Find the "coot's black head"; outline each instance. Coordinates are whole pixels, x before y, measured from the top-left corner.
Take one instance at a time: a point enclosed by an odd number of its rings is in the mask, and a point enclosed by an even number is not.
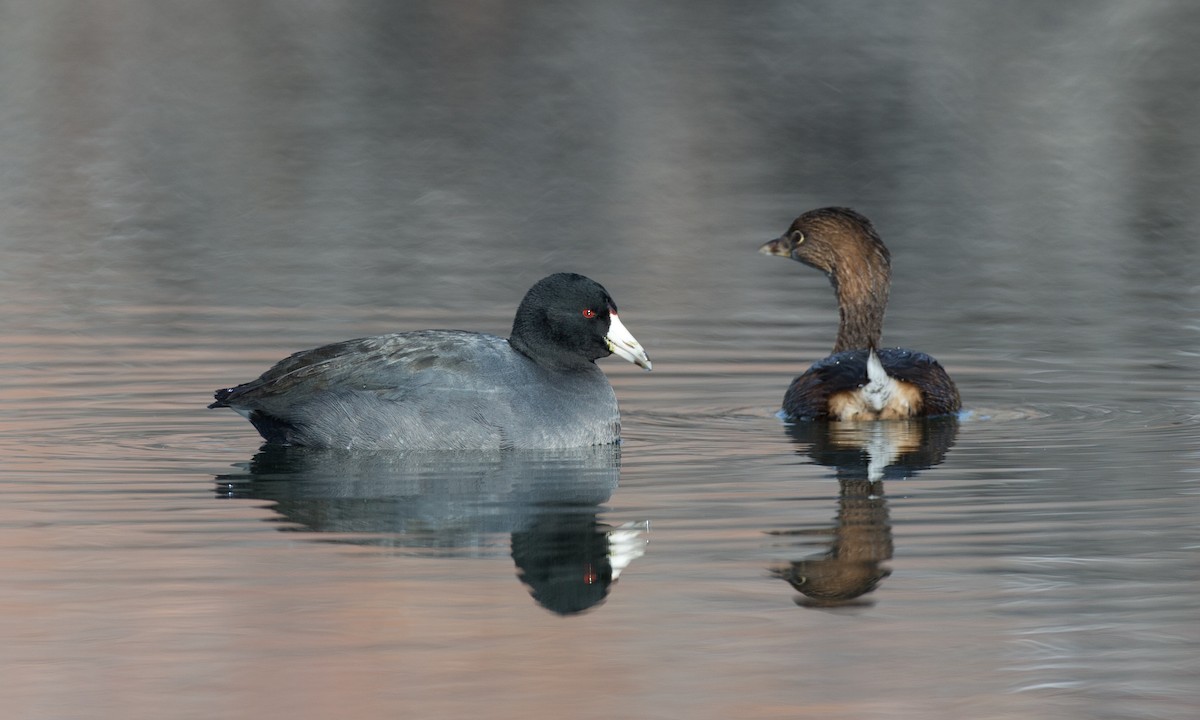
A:
[[[520,304],[515,317],[510,342],[517,350],[544,366],[558,368],[580,367],[613,353],[648,370],[652,366],[643,348],[619,320],[615,301],[601,285],[584,276],[572,273],[558,273],[542,279],[529,290]]]
[[[765,254],[789,257],[835,277],[841,272],[887,272],[890,265],[890,254],[869,220],[862,215],[848,208],[828,207],[807,212],[795,219],[784,235],[763,245],[759,251]]]

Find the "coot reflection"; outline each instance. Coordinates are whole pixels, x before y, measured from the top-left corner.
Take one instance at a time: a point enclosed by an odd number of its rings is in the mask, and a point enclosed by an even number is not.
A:
[[[368,453],[266,445],[238,472],[216,476],[219,496],[269,500],[283,521],[279,529],[341,534],[335,541],[398,547],[455,562],[455,556],[487,556],[501,534],[510,536],[512,559],[535,601],[548,610],[565,615],[580,613],[603,603],[622,570],[647,547],[647,521],[611,525],[598,519],[619,481],[620,446],[601,446],[564,451],[525,451],[454,453]]]

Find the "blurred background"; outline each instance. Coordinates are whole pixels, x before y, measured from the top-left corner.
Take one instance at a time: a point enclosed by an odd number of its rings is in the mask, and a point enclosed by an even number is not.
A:
[[[5,300],[48,305],[329,305],[477,307],[483,298],[509,308],[537,277],[562,268],[596,275],[629,308],[660,317],[769,308],[788,313],[807,288],[822,299],[828,289],[753,254],[757,242],[777,235],[802,210],[833,204],[853,206],[871,217],[894,249],[897,277],[893,309],[908,338],[953,323],[956,345],[1144,342],[1180,326],[1177,297],[1154,304],[1155,286],[1182,282],[1197,259],[1199,79],[1194,72],[1200,10],[1185,2],[844,4],[833,2],[727,4],[279,2],[126,2],[6,3],[0,11],[2,70],[0,222]],[[1107,321],[1131,297],[1150,306],[1129,338]],[[1037,311],[1041,322],[1023,324],[1021,314]]]

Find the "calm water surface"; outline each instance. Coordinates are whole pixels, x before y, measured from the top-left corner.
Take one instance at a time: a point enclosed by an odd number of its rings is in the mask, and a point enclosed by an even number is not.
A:
[[[1199,15],[1189,2],[874,5],[635,6],[153,3],[107,3],[0,7],[0,401],[0,716],[16,718],[411,717],[740,718],[1195,718],[1200,704],[1200,248]],[[449,327],[505,334],[522,292],[543,274],[581,271],[605,284],[655,363],[651,374],[615,359],[602,361],[622,403],[624,444],[575,452],[399,456],[261,448],[251,427],[233,413],[204,410],[212,389],[251,378],[285,354],[325,342],[397,330]],[[884,340],[934,353],[960,383],[965,413],[939,422],[787,427],[774,415],[788,381],[831,347],[837,316],[828,283],[811,269],[754,252],[803,209],[848,204],[871,216],[894,252],[894,287]]]

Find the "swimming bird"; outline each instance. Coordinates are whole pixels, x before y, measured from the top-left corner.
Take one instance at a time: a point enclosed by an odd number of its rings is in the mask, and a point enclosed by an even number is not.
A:
[[[809,211],[795,219],[785,234],[762,245],[761,253],[788,257],[826,273],[837,295],[840,317],[837,338],[831,355],[818,361],[791,383],[783,399],[783,412],[791,420],[853,420],[898,419],[954,413],[962,407],[958,390],[942,366],[928,354],[900,348],[880,348],[883,319],[890,290],[890,253],[869,220],[851,209],[836,206]]]
[[[615,392],[594,360],[615,354],[650,371],[652,365],[643,347],[623,325],[611,295],[598,283],[579,274],[557,273],[540,280],[526,294],[517,309],[510,338],[457,330],[421,330],[348,340],[296,353],[280,361],[255,380],[215,392],[211,408],[231,408],[248,419],[268,443],[351,449],[462,450],[523,448],[554,449],[616,443],[620,437],[620,419]]]

